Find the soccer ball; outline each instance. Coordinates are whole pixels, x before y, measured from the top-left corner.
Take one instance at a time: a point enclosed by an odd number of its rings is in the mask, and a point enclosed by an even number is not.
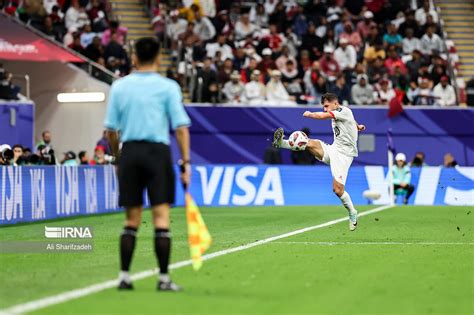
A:
[[[301,131],[295,131],[289,136],[288,143],[293,151],[300,151],[304,150],[309,140],[308,136],[303,132]]]

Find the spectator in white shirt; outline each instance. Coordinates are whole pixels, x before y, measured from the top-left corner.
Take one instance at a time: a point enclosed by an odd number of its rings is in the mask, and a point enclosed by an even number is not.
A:
[[[200,38],[204,41],[212,40],[211,39],[215,37],[216,32],[215,28],[211,21],[206,17],[201,15],[198,9],[196,12],[195,10],[194,33],[198,34]]]
[[[420,52],[422,48],[421,46],[421,42],[419,38],[414,37],[414,30],[411,28],[407,28],[405,32],[407,36],[403,39],[402,43],[403,53],[407,55],[411,54],[414,50],[419,50]]]
[[[455,106],[456,104],[456,94],[454,88],[449,83],[449,79],[447,76],[443,76],[442,78],[441,76],[440,82],[435,86],[433,90],[435,98],[435,104],[441,106]]]
[[[427,28],[426,34],[422,37],[421,41],[422,47],[422,52],[425,54],[431,55],[436,52],[438,53],[443,51],[443,43],[442,39],[438,35],[434,33],[434,29],[431,26]]]
[[[240,75],[238,71],[233,71],[231,75],[231,80],[225,83],[225,84],[222,90],[223,93],[229,103],[239,103],[242,95],[244,91],[244,86],[242,82],[240,80]]]
[[[353,70],[356,64],[357,60],[357,54],[355,48],[351,45],[349,45],[349,41],[345,38],[341,38],[339,41],[339,47],[335,50],[334,54],[334,58],[339,65],[340,69],[344,71],[349,70]]]
[[[383,78],[380,82],[380,89],[376,92],[375,93],[376,102],[380,105],[388,105],[391,100],[395,97],[396,97],[396,94],[394,90],[389,84],[389,80]]]
[[[80,7],[79,2],[78,0],[72,0],[71,5],[67,11],[65,17],[65,25],[68,30],[72,27],[76,27],[78,29],[82,28],[85,25],[90,23],[89,18],[86,12],[84,7]]]
[[[231,61],[234,57],[232,50],[232,48],[227,44],[226,43],[227,37],[223,34],[219,34],[217,38],[217,42],[213,43],[210,43],[206,44],[205,48],[207,53],[207,56],[214,59],[214,56],[215,58],[217,52],[220,52],[221,60],[222,61],[226,60],[227,59],[231,59]]]
[[[166,33],[168,37],[169,38],[173,41],[177,41],[180,34],[186,31],[187,21],[184,19],[179,18],[179,12],[178,10],[174,10],[170,12],[170,14],[171,19],[167,19],[166,29]]]
[[[256,25],[250,22],[249,15],[247,14],[243,14],[240,20],[236,23],[235,27],[235,31],[236,39],[240,40],[244,39],[247,35],[254,33],[257,29]]]
[[[265,85],[260,82],[260,78],[261,72],[258,70],[254,70],[251,75],[251,81],[245,85],[241,100],[242,103],[246,103],[252,105],[261,105],[265,103],[266,90]]]
[[[423,7],[418,9],[415,14],[415,19],[418,23],[418,24],[422,26],[425,24],[427,19],[427,15],[431,15],[433,17],[433,21],[438,24],[438,15],[434,8],[430,7],[430,0],[424,0],[423,3]]]
[[[281,72],[278,70],[273,70],[271,74],[271,78],[269,82],[268,82],[266,86],[268,103],[270,105],[274,105],[287,106],[296,105],[295,98],[289,95],[282,82],[281,81]]]

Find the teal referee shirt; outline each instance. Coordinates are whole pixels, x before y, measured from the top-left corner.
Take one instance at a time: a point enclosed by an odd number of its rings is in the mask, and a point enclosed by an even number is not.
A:
[[[153,72],[135,72],[127,76],[118,80],[113,83],[109,95],[109,101],[105,120],[104,124],[107,129],[115,130],[120,132],[120,138],[122,142],[137,141],[160,142],[168,145],[170,141],[169,131],[170,127],[174,130],[180,127],[186,127],[191,125],[191,121],[184,108],[182,101],[182,95],[179,85],[174,81]]]

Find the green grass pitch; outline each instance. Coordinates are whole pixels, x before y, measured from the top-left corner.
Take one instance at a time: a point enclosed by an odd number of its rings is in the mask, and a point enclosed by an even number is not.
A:
[[[180,293],[160,293],[155,290],[156,278],[152,277],[135,282],[135,292],[121,292],[111,289],[38,310],[34,314],[313,314],[474,314],[474,209],[470,207],[424,207],[400,206],[360,218],[358,230],[349,232],[347,221],[205,261],[202,270],[195,272],[188,266],[173,270],[172,278],[185,289]],[[112,279],[118,275],[118,239],[123,223],[123,213],[84,217],[54,221],[54,226],[86,225],[94,227],[94,252],[73,254],[0,254],[0,309]],[[208,253],[230,248],[343,217],[346,213],[342,207],[284,207],[200,208],[214,241]],[[156,268],[156,263],[152,246],[152,227],[148,210],[144,213],[131,273]],[[172,215],[173,246],[172,261],[177,262],[189,259],[184,212],[182,208],[175,208]],[[45,223],[40,223],[0,228],[0,240],[41,240]],[[369,206],[359,207],[360,211],[369,210]]]

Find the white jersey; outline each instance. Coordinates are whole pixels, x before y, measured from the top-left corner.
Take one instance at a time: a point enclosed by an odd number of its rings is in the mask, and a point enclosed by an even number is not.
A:
[[[358,156],[358,152],[357,145],[358,135],[357,124],[354,118],[352,110],[345,106],[341,106],[333,111],[329,112],[333,117],[332,122],[332,126],[334,134],[334,140],[333,145],[337,150],[339,152],[347,156],[356,157]]]

